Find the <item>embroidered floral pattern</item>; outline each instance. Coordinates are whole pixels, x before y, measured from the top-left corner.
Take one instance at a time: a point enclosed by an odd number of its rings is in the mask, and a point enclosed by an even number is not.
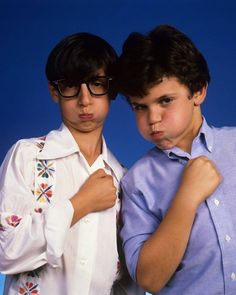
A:
[[[6,217],[6,220],[8,224],[14,227],[16,227],[20,222],[22,218],[21,218],[16,215],[13,215]]]
[[[21,286],[23,287],[19,287],[18,293],[20,294],[27,295],[32,295],[39,294],[38,284],[33,284],[32,282],[28,282],[28,280],[26,283]]]
[[[34,211],[37,213],[42,213],[43,209],[42,211],[42,208],[38,207],[39,208],[35,208]]]
[[[41,152],[44,146],[46,138],[46,136],[44,137],[38,138],[38,142],[37,140],[36,144],[39,149],[39,152]]]
[[[55,161],[49,160],[40,160],[36,158],[34,170],[35,177],[33,185],[34,189],[32,191],[33,195],[36,200],[34,211],[37,213],[42,213],[44,206],[50,204],[53,193],[54,186],[55,182]],[[29,272],[21,273],[19,277],[18,295],[40,295],[40,273],[43,268],[42,266],[36,270]],[[37,140],[36,145],[38,148],[38,154],[41,152],[44,146],[46,137],[42,137]],[[16,216],[10,216],[7,221],[10,225],[17,226],[21,219]]]
[[[51,203],[51,199],[53,195],[53,192],[55,180],[55,161],[53,160],[43,160],[37,159],[35,163],[35,174],[34,191],[34,195],[36,199],[36,202],[40,203],[38,207],[37,205],[34,209],[36,213],[42,213],[43,209],[42,205],[46,205]],[[39,149],[39,153],[41,152],[43,148],[45,143],[46,137],[40,137],[36,143],[36,144]]]
[[[37,201],[41,202],[39,203],[43,203],[47,202],[50,203],[50,199],[52,196],[52,189],[51,191],[52,185],[48,185],[47,183],[42,183],[40,184],[39,185],[37,190],[36,188],[35,196],[37,197]]]
[[[37,170],[39,171],[38,176],[43,176],[41,177],[46,178],[53,177],[53,172],[54,174],[55,170],[53,166],[54,163],[51,161],[43,160],[39,160],[37,164]]]

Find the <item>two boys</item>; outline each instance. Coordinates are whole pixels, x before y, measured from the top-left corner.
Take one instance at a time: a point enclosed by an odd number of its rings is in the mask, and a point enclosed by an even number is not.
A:
[[[123,53],[118,64],[122,79],[119,84],[121,91],[128,99],[135,112],[138,127],[144,138],[153,142],[156,146],[131,169],[122,181],[124,201],[122,234],[128,267],[134,279],[146,289],[159,294],[235,294],[236,265],[232,257],[235,251],[235,203],[233,197],[235,175],[228,170],[235,169],[233,153],[235,145],[232,139],[236,133],[234,129],[217,129],[209,127],[201,114],[200,105],[204,100],[210,78],[206,62],[201,54],[184,34],[169,26],[160,26],[148,35],[132,34],[125,43]],[[66,38],[55,47],[48,59],[46,70],[51,96],[59,104],[63,123],[60,129],[49,133],[45,138],[37,138],[19,141],[9,152],[1,168],[0,212],[1,248],[1,271],[7,275],[4,294],[47,294],[49,290],[56,294],[110,294],[113,282],[116,278],[118,257],[116,243],[116,216],[119,210],[118,184],[125,171],[107,148],[102,133],[103,124],[108,111],[111,99],[115,97],[116,91],[112,85],[113,71],[116,55],[112,48],[103,40],[93,35],[81,33]],[[213,162],[217,165],[225,180],[219,185],[221,178]]]

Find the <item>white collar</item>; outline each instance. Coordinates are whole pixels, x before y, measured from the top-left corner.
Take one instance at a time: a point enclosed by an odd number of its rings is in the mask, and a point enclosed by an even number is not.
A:
[[[51,160],[66,157],[75,153],[81,154],[79,147],[71,133],[67,127],[62,123],[59,129],[49,132],[46,138],[44,146],[41,152],[36,156],[40,160]],[[124,166],[122,170],[121,165],[107,147],[104,137],[102,139],[102,157],[104,161],[113,171],[118,181],[119,181],[123,174],[125,170]]]

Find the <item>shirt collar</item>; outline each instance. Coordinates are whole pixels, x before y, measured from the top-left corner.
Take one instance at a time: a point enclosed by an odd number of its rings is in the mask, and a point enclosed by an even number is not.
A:
[[[203,120],[202,125],[197,136],[195,138],[193,142],[193,146],[194,144],[194,142],[202,143],[205,147],[210,153],[213,151],[214,145],[214,141],[212,128],[208,125],[205,118],[203,116]],[[184,159],[189,159],[190,157],[190,155],[186,152],[177,147],[173,147],[172,149],[167,149],[162,151],[170,158],[176,158],[177,155],[178,159],[180,157]]]
[[[45,143],[41,152],[36,156],[40,160],[51,160],[65,157],[70,155],[76,153],[80,154],[80,150],[78,145],[75,140],[68,128],[62,123],[59,129],[52,131],[46,136]],[[118,181],[123,175],[125,169],[121,169],[121,165],[107,147],[104,137],[102,139],[102,152],[101,156],[106,165],[110,167],[114,174]]]
[[[126,170],[126,168],[120,163],[117,160],[107,147],[104,137],[103,136],[102,152],[102,156],[103,160],[105,163],[105,165],[109,166],[109,167],[112,171],[117,180],[117,181],[121,181],[120,180],[124,174],[124,173]]]
[[[208,125],[205,118],[203,116],[203,122],[200,130],[198,136],[199,137],[202,139],[205,145],[205,146],[209,152],[212,152],[214,148],[214,141],[213,132],[212,128]]]
[[[62,123],[59,129],[58,130],[54,130],[48,133],[45,140],[45,143],[42,150],[38,155],[38,159],[45,160],[55,159],[65,157],[74,153],[79,152],[79,147],[76,142],[74,138],[68,128]]]

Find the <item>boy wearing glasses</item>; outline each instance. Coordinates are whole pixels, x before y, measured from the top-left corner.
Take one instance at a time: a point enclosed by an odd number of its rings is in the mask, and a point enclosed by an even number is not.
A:
[[[0,198],[0,271],[6,275],[4,295],[26,294],[87,295],[109,295],[113,284],[117,277],[119,264],[117,249],[117,217],[120,209],[119,194],[119,182],[125,171],[109,150],[102,135],[103,125],[109,110],[110,104],[117,94],[112,80],[113,68],[117,55],[111,46],[101,38],[87,33],[79,33],[67,37],[58,44],[49,55],[46,66],[46,73],[52,98],[59,106],[63,123],[59,130],[52,131],[45,137],[20,140],[9,151],[1,167]]]
[[[132,33],[125,41],[119,63],[120,90],[127,98],[134,112],[139,131],[144,138],[152,142],[155,146],[129,170],[122,180],[122,214],[124,225],[121,231],[127,266],[133,278],[143,287],[153,294],[164,295],[231,295],[236,294],[236,175],[236,128],[215,128],[208,125],[200,109],[206,95],[210,77],[206,60],[187,35],[168,25],[161,25],[152,30],[149,34]]]

